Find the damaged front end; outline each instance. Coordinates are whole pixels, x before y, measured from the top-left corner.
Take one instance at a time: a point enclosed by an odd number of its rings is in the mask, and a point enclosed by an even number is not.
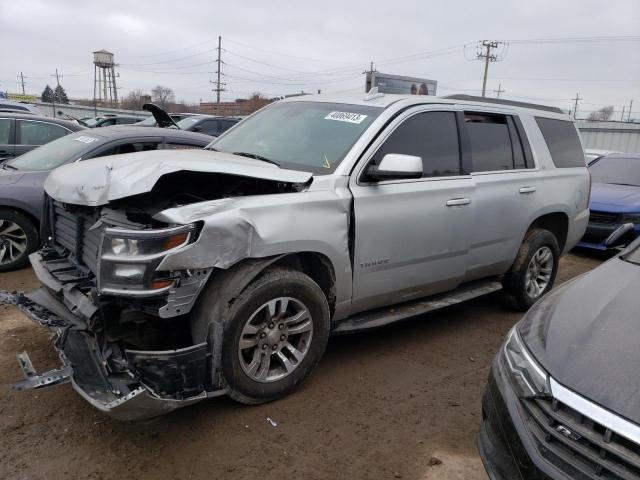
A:
[[[160,272],[155,270],[165,256],[193,242],[198,233],[198,225],[175,226],[159,225],[148,216],[139,223],[132,221],[116,208],[82,207],[62,204],[48,198],[47,217],[42,228],[48,239],[47,245],[29,257],[42,287],[26,295],[1,292],[0,302],[13,304],[33,320],[52,331],[62,367],[38,376],[25,352],[17,356],[25,378],[13,385],[17,389],[41,388],[71,382],[74,388],[96,408],[118,419],[129,420],[151,417],[226,392],[211,384],[208,369],[209,350],[206,343],[193,344],[188,314],[198,293],[211,274],[211,269]]]

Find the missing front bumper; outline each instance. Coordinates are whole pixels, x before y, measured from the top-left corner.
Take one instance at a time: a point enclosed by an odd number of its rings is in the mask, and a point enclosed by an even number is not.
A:
[[[101,350],[84,321],[72,315],[50,291],[42,288],[26,295],[0,292],[0,302],[14,305],[35,322],[50,329],[54,334],[54,344],[62,363],[61,368],[38,375],[26,353],[17,356],[25,378],[14,384],[13,388],[20,390],[49,387],[70,382],[75,390],[97,409],[117,419],[124,420],[136,420],[162,415],[176,409],[196,403],[206,398],[224,394],[224,391],[206,392],[207,350],[206,343],[175,350],[161,351],[125,351],[129,368],[119,372],[111,372]]]

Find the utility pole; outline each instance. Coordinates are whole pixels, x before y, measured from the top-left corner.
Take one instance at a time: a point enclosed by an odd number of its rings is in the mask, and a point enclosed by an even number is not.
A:
[[[621,122],[625,121],[624,120],[624,117],[626,106],[623,106],[621,117]]]
[[[500,59],[498,55],[491,53],[493,50],[498,48],[501,44],[504,44],[504,42],[484,40],[478,44],[478,48],[477,59],[484,59],[485,63],[483,80],[482,93],[482,97],[485,97],[486,91],[486,84],[487,80],[489,63],[499,61]]]
[[[501,88],[501,84],[499,84],[499,86],[497,90],[493,90],[497,95],[498,96],[496,98],[500,99],[500,94],[506,91],[502,89]]]
[[[221,64],[223,63],[221,59],[221,36],[218,37],[217,58],[217,68],[216,75],[217,73],[217,78],[216,82],[210,82],[217,86],[212,90],[216,93],[216,113],[220,113],[220,93],[225,90],[222,86],[226,84],[221,81]]]
[[[574,119],[577,119],[577,112],[578,104],[579,100],[581,100],[584,98],[580,98],[578,93],[577,93],[575,98],[571,100],[574,100],[574,109],[573,113]]]
[[[375,62],[371,61],[370,66],[370,70],[368,71],[366,70],[362,73],[366,75],[365,80],[365,93],[367,93],[375,86],[374,83],[374,74],[379,72],[376,72],[378,71],[374,69],[374,63]]]
[[[20,72],[19,79],[20,77],[22,89],[22,94],[25,95],[25,84],[24,79],[23,72]]]
[[[633,102],[633,99],[631,100],[630,101],[628,113],[628,116],[627,121],[630,122],[631,122],[631,114]]]

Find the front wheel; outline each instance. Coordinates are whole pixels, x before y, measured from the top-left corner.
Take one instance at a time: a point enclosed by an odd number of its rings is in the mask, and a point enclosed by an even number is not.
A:
[[[505,289],[513,296],[519,309],[526,310],[532,306],[538,299],[550,291],[553,286],[557,274],[560,251],[556,237],[546,229],[532,229],[526,234],[515,261],[509,272],[505,275],[504,284]]]
[[[22,268],[28,264],[28,256],[38,247],[38,233],[36,228],[32,221],[24,215],[16,210],[5,208],[0,208],[0,272],[5,272]]]
[[[273,267],[249,285],[233,303],[225,329],[222,352],[222,366],[224,377],[230,388],[229,396],[242,403],[253,404],[265,402],[284,396],[296,388],[314,369],[324,352],[329,334],[329,309],[327,300],[322,290],[311,278],[298,271]]]

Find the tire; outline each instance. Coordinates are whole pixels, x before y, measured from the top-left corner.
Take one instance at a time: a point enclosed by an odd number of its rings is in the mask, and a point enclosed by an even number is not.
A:
[[[556,237],[546,229],[535,228],[528,231],[519,250],[516,258],[510,270],[504,277],[503,284],[506,291],[513,296],[519,310],[526,311],[538,300],[552,289],[557,274],[560,251]],[[547,255],[552,256],[547,259]]]
[[[38,246],[38,232],[33,222],[25,215],[15,210],[8,208],[0,208],[0,272],[7,272],[25,267],[28,263],[28,257]]]
[[[275,267],[267,269],[262,275],[249,284],[232,304],[224,327],[221,364],[224,378],[229,388],[229,396],[240,403],[257,404],[271,401],[289,394],[306,379],[322,357],[328,340],[330,316],[328,302],[321,288],[308,276],[296,270]],[[265,358],[269,357],[268,367],[265,374]],[[303,320],[297,321],[290,319],[298,317]],[[282,359],[288,360],[288,368]],[[240,347],[241,338],[245,348]],[[270,316],[275,310],[276,316]],[[287,343],[297,351],[292,350]]]

